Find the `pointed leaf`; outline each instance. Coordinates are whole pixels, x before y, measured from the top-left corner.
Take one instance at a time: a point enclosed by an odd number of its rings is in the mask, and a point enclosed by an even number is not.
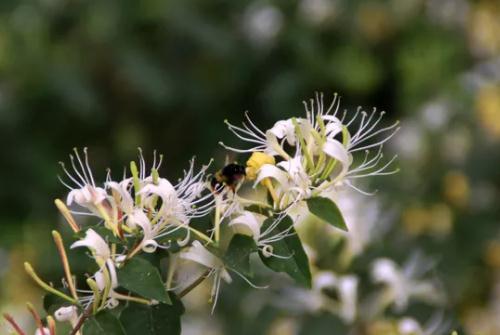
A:
[[[126,335],[126,334],[120,322],[109,310],[104,310],[91,317],[84,322],[83,329],[83,334],[88,335]]]
[[[151,263],[144,259],[139,257],[135,257],[127,261],[123,268],[119,269],[117,276],[118,278],[119,285],[130,291],[131,291],[149,299],[154,299],[160,302],[170,304],[171,302],[161,278],[159,271]]]
[[[184,312],[184,308],[181,301],[173,294],[171,292],[170,296],[173,305],[161,304],[150,306],[130,302],[121,314],[120,319],[125,330],[126,335],[134,335],[138,334],[145,335],[177,335],[181,333],[181,324],[180,317]]]
[[[268,236],[274,236],[279,233],[283,232],[292,227],[287,234],[288,236],[282,239],[270,243],[273,249],[272,253],[280,257],[273,256],[267,257],[260,252],[259,253],[260,257],[266,266],[277,272],[285,272],[298,283],[307,287],[311,287],[311,276],[308,259],[305,253],[301,242],[293,227],[293,222],[291,218],[287,216],[281,220]],[[272,217],[265,220],[260,230],[264,232],[277,219]]]
[[[232,238],[224,257],[225,262],[229,268],[233,269],[247,276],[251,276],[252,274],[250,268],[250,254],[258,250],[253,238],[249,236],[241,234],[235,234]]]
[[[329,199],[321,197],[314,197],[307,200],[307,204],[310,212],[321,219],[333,226],[345,231],[348,231],[347,225],[346,225],[343,217],[338,207],[334,202]]]

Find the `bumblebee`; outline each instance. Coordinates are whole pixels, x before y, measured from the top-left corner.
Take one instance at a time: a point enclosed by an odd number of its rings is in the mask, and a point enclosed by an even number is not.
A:
[[[218,192],[222,191],[224,187],[228,187],[234,192],[237,185],[241,181],[246,177],[246,171],[245,166],[240,165],[233,163],[227,165],[217,172],[214,175],[211,180],[211,187],[214,192]]]

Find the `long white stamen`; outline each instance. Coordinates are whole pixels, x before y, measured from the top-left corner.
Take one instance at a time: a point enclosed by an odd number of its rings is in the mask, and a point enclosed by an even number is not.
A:
[[[73,149],[73,150],[78,161],[80,165],[81,169],[82,172],[85,177],[84,179],[88,185],[89,183],[90,185],[90,179],[87,174],[86,171],[85,167],[76,148]],[[74,163],[72,158],[71,158],[73,166],[76,172],[78,173],[78,171],[73,163]],[[70,157],[72,157],[71,154]]]
[[[392,133],[387,136],[383,139],[376,143],[360,147],[351,149],[348,151],[352,152],[355,152],[368,149],[382,145],[390,139],[399,131],[400,127],[394,129]],[[382,132],[384,132],[390,130],[394,128],[394,124],[393,126],[387,127],[359,141],[356,145],[361,143],[365,141],[365,140],[374,136]]]
[[[96,186],[94,180],[91,168],[90,168],[88,156],[87,149],[87,147],[86,147],[82,150],[84,151],[85,159],[85,165],[89,174],[91,182],[94,187]]]
[[[74,158],[71,154],[70,156],[70,161],[73,168],[73,170],[80,179],[84,184],[85,185],[90,183],[84,171],[83,170],[84,175],[83,176],[77,168],[75,163]]]
[[[252,122],[249,116],[249,113],[247,112],[245,112],[245,116],[250,125],[260,134],[265,137],[265,133]]]
[[[84,186],[70,174],[66,168],[64,163],[63,162],[59,162],[59,163],[61,166],[66,175],[78,186],[81,188],[85,187]]]

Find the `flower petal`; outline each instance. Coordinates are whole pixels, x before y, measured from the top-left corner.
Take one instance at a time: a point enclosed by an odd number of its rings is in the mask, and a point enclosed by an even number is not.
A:
[[[198,241],[193,241],[192,246],[186,251],[181,252],[180,255],[181,258],[190,260],[197,263],[201,264],[209,268],[216,269],[223,267],[223,262],[217,257],[210,252]]]
[[[92,229],[88,229],[86,232],[86,235],[84,239],[78,241],[73,243],[70,248],[73,249],[79,247],[86,247],[92,250],[96,257],[100,257],[102,260],[106,260],[110,258],[110,250],[108,245],[104,239]]]
[[[342,178],[347,173],[348,169],[351,164],[351,159],[347,149],[339,142],[336,140],[331,139],[327,139],[323,147],[323,151],[329,156],[339,161],[342,166],[341,171],[336,178]]]
[[[273,165],[268,164],[264,164],[260,169],[254,185],[255,185],[262,181],[263,179],[268,178],[272,178],[276,180],[282,187],[287,188],[288,188],[288,174],[284,171]]]

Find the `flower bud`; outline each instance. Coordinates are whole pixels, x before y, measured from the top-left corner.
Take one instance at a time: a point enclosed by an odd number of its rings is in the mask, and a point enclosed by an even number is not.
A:
[[[67,307],[62,307],[58,309],[54,312],[54,316],[57,321],[61,322],[70,321],[74,318],[75,318],[77,314],[77,310],[75,306],[69,306]]]
[[[48,335],[50,334],[50,330],[49,329],[44,327],[43,330],[43,331],[40,329],[38,329],[35,331],[35,335]]]

